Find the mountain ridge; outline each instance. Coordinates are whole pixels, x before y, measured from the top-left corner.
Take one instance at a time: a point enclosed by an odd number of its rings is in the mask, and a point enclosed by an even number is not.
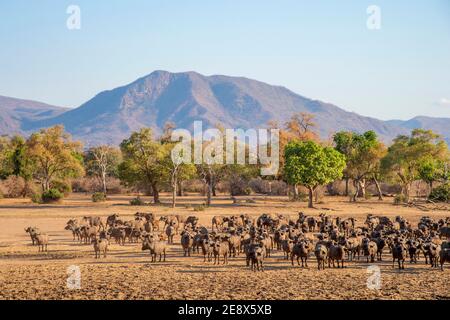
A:
[[[44,127],[61,124],[76,138],[84,141],[86,145],[111,144],[118,144],[132,132],[142,127],[150,127],[159,135],[167,121],[174,122],[177,127],[191,129],[195,120],[203,120],[205,128],[221,124],[227,128],[265,128],[269,120],[274,120],[281,124],[289,119],[294,113],[305,112],[314,114],[320,136],[328,139],[335,131],[348,130],[359,132],[373,130],[387,143],[399,134],[408,134],[415,126],[427,129],[432,129],[443,135],[448,143],[450,139],[450,119],[418,116],[406,121],[398,120],[384,121],[344,110],[333,104],[311,99],[298,94],[283,86],[272,85],[253,79],[220,75],[205,76],[195,71],[173,73],[162,70],[157,70],[125,85],[109,90],[102,91],[77,108],[69,110],[43,104],[42,110],[49,112],[50,116],[40,116],[34,114],[17,118],[12,126],[2,122],[3,107],[0,98],[0,133],[11,131],[11,128],[20,129],[18,133],[26,134]]]
[[[57,116],[69,110],[68,108],[54,106],[41,102],[31,100],[15,98],[0,95],[0,135],[22,134],[27,131],[27,127],[32,123]]]

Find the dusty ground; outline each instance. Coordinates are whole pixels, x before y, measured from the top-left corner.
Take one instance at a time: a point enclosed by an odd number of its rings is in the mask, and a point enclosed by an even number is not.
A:
[[[384,253],[383,262],[374,263],[381,268],[381,290],[367,289],[368,265],[364,261],[348,263],[346,269],[328,269],[318,272],[312,256],[308,269],[302,269],[285,261],[281,252],[277,252],[266,261],[266,271],[262,273],[248,271],[243,257],[231,258],[228,266],[216,266],[203,263],[203,258],[195,255],[189,258],[183,258],[178,237],[169,252],[166,263],[149,264],[149,252],[141,252],[139,244],[112,245],[108,258],[98,260],[94,259],[91,245],[81,245],[72,241],[71,233],[63,229],[68,218],[87,215],[107,215],[113,213],[131,217],[137,211],[152,211],[158,215],[173,213],[199,216],[201,224],[210,227],[211,216],[247,213],[256,216],[265,212],[283,213],[296,217],[299,209],[312,216],[324,212],[334,216],[356,216],[362,222],[367,213],[381,214],[391,216],[402,215],[415,224],[422,214],[437,217],[450,216],[450,211],[440,210],[423,211],[419,209],[392,205],[392,198],[381,202],[375,200],[352,204],[343,198],[327,198],[314,209],[306,209],[306,203],[289,203],[283,198],[254,197],[256,203],[233,204],[229,198],[224,196],[214,201],[214,206],[202,212],[196,212],[185,204],[202,203],[201,197],[187,197],[182,199],[178,208],[174,210],[166,206],[144,207],[133,207],[128,204],[130,196],[113,196],[107,203],[93,204],[87,196],[74,195],[58,205],[35,205],[25,199],[0,199],[0,299],[7,299],[450,299],[450,264],[445,271],[433,270],[421,260],[417,265],[405,264],[405,270],[399,271],[391,266],[389,253]],[[37,247],[31,246],[29,236],[23,231],[26,226],[36,226],[50,235],[49,253],[38,253]],[[67,289],[67,268],[75,265],[81,269],[81,289]]]

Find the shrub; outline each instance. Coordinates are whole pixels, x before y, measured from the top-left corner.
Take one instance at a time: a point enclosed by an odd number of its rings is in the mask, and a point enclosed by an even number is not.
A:
[[[1,180],[0,181],[0,198],[3,198],[7,193],[7,191]]]
[[[205,211],[206,207],[205,205],[197,205],[199,206],[194,206],[194,211],[196,212]]]
[[[112,177],[107,177],[107,188],[108,194],[122,194],[127,192],[128,190],[123,186],[118,178]]]
[[[84,192],[88,193],[103,192],[102,184],[98,178],[94,177],[88,177],[85,177],[73,179],[71,185],[73,192]],[[121,186],[120,180],[114,177],[107,177],[107,184],[108,194],[122,194],[130,191],[122,185]]]
[[[272,182],[271,187],[271,191],[270,195],[279,196],[286,196],[287,194],[288,188],[287,184],[283,181],[280,181],[276,180]]]
[[[259,178],[254,178],[250,180],[249,185],[251,188],[255,193],[264,194],[268,194],[270,190],[269,189],[269,182],[258,177]]]
[[[406,203],[406,196],[403,194],[397,194],[396,196],[395,194],[394,200],[394,204],[397,205],[404,203]]]
[[[41,187],[34,183],[30,181],[26,181],[24,192],[25,192],[25,196],[30,197],[37,193],[39,193],[41,189]]]
[[[31,201],[34,203],[40,204],[43,203],[42,196],[40,193],[35,193],[31,195]]]
[[[234,176],[228,181],[227,182],[220,184],[220,186],[223,184],[224,187],[228,187],[228,190],[224,190],[224,192],[229,192],[233,196],[243,195],[247,195],[251,194],[253,190],[249,186],[249,182],[246,178],[238,176]]]
[[[94,192],[96,193],[92,194],[92,201],[95,202],[103,202],[107,200],[106,198],[106,194],[102,192]]]
[[[140,181],[133,185],[130,185],[129,187],[132,191],[133,192],[142,193],[147,196],[151,196],[153,195],[153,191],[150,184],[145,181]]]
[[[191,180],[185,181],[183,184],[183,188],[185,192],[198,193],[202,194],[200,195],[205,195],[205,184],[199,179],[193,179]]]
[[[318,186],[314,192],[314,198],[315,202],[319,203],[323,203],[323,200],[325,195],[323,186]],[[300,192],[300,197],[305,196],[306,196],[304,200],[301,201],[306,201],[309,196],[306,193]]]
[[[61,201],[61,200],[64,196],[59,190],[55,189],[50,189],[48,190],[43,192],[42,195],[42,202],[45,203],[52,203]]]
[[[249,183],[250,188],[256,193],[272,195],[277,196],[283,196],[287,195],[287,185],[285,182],[277,180],[270,181],[268,180],[264,180],[259,177],[251,180]]]
[[[65,181],[61,181],[57,180],[56,181],[52,181],[50,184],[50,188],[58,190],[61,193],[65,195],[63,196],[67,196],[72,192],[72,188],[71,184]]]
[[[91,177],[83,177],[81,178],[73,179],[72,182],[72,188],[73,192],[84,192],[89,193],[100,192],[101,190],[101,186],[98,180],[98,179]]]
[[[346,194],[345,193],[345,181],[339,180],[337,180],[327,185],[327,191],[328,195],[333,196],[337,196]]]
[[[140,206],[145,205],[145,203],[139,196],[131,200],[130,201],[130,205],[135,206]]]
[[[430,200],[440,202],[446,202],[450,201],[450,184],[444,184],[440,186],[435,188],[434,187],[429,196],[429,198]]]
[[[365,200],[370,200],[372,198],[372,194],[368,192],[366,192],[364,196]]]
[[[305,192],[305,190],[304,188],[300,186],[298,189],[298,193],[296,198],[292,189],[289,195],[289,201],[296,202],[303,202],[307,201],[309,197],[309,193]],[[315,199],[315,201],[319,201],[320,199],[320,194],[318,193],[314,193]]]
[[[3,186],[5,190],[5,196],[9,198],[13,198],[24,197],[26,194],[26,182],[22,177],[18,176],[11,175],[4,181],[3,182]]]

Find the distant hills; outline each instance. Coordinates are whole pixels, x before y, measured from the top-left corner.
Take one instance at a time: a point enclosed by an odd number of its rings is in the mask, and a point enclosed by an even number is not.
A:
[[[195,72],[173,73],[162,71],[156,71],[127,85],[100,93],[76,109],[69,109],[52,106],[43,103],[0,96],[0,134],[28,134],[41,128],[61,124],[77,139],[84,141],[86,145],[111,144],[118,144],[132,132],[142,127],[152,127],[158,135],[167,121],[174,122],[177,127],[192,129],[194,120],[202,120],[205,128],[220,124],[227,128],[264,128],[271,119],[283,123],[295,113],[306,112],[314,114],[318,127],[318,131],[322,138],[329,138],[335,131],[348,130],[359,132],[374,130],[384,141],[389,142],[399,134],[407,134],[414,128],[431,129],[439,133],[450,143],[450,119],[419,116],[407,121],[396,120],[384,121],[346,111],[332,104],[310,99],[295,93],[284,87],[271,85],[251,79],[218,75],[212,76],[205,76]]]
[[[0,135],[23,134],[33,127],[34,129],[34,123],[55,117],[69,110],[69,109],[49,105],[44,103],[33,101],[0,96]]]
[[[395,125],[399,127],[407,129],[409,131],[416,128],[431,129],[435,132],[440,134],[447,142],[450,146],[450,118],[439,118],[422,116],[418,116],[406,121],[396,120],[390,120],[385,122]]]

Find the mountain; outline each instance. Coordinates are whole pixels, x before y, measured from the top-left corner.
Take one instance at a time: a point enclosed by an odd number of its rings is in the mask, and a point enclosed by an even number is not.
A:
[[[343,130],[361,131],[375,130],[386,143],[399,134],[407,134],[411,128],[417,126],[437,131],[449,139],[450,119],[436,119],[424,117],[418,117],[408,121],[384,121],[348,112],[332,104],[306,98],[280,86],[274,86],[261,82],[241,77],[232,77],[219,75],[205,76],[195,72],[173,73],[162,71],[156,71],[127,85],[100,93],[79,107],[65,112],[42,118],[26,119],[21,123],[17,120],[20,128],[28,133],[43,127],[61,124],[76,138],[84,141],[87,146],[105,143],[118,144],[132,132],[142,127],[152,127],[158,135],[167,121],[175,122],[177,127],[192,129],[194,120],[202,120],[205,128],[221,124],[227,128],[264,128],[271,119],[283,124],[292,114],[300,112],[314,113],[320,135],[324,138],[330,137],[334,131]],[[0,130],[7,131],[9,127],[0,124]]]
[[[399,127],[407,129],[407,131],[411,131],[411,130],[416,128],[431,129],[435,132],[440,134],[446,141],[450,145],[450,118],[437,118],[421,116],[418,116],[406,121],[398,120],[390,120],[385,122],[395,125]]]
[[[55,117],[70,109],[48,105],[44,103],[28,100],[19,99],[2,96],[0,96],[0,135],[22,134],[32,128],[36,122]]]

